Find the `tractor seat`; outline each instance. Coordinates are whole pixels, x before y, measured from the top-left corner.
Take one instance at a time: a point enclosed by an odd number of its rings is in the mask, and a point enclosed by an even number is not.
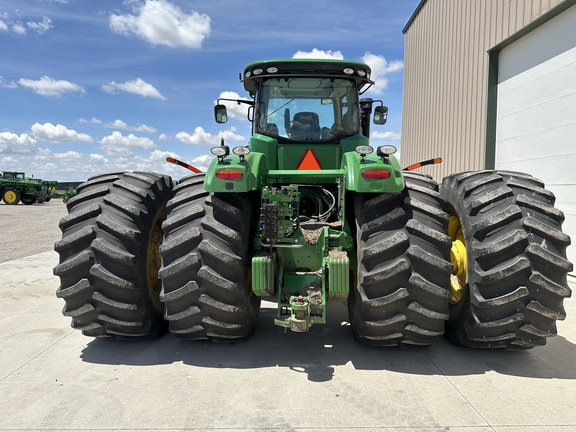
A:
[[[311,112],[300,112],[294,114],[294,116],[290,130],[291,138],[314,139],[319,139],[320,137],[321,131],[318,114]]]

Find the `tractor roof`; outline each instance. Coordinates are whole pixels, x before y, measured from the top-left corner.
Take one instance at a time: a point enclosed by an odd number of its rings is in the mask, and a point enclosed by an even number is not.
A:
[[[371,73],[370,67],[364,63],[353,61],[330,59],[273,59],[271,60],[258,61],[248,64],[245,68],[242,80],[245,88],[251,95],[255,94],[258,83],[263,77],[271,77],[291,75],[298,76],[337,77],[351,79],[355,79],[360,89],[367,84],[374,84],[370,79]]]

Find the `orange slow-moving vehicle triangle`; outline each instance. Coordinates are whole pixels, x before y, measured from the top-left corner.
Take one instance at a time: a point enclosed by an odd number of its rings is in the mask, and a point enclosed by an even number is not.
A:
[[[316,155],[313,150],[309,149],[305,151],[305,152],[297,167],[298,170],[321,170],[322,168],[318,159]]]

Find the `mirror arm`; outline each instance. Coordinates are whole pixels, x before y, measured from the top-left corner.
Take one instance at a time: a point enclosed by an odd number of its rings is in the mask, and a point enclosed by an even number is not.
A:
[[[220,101],[228,101],[235,102],[240,105],[241,104],[246,104],[252,106],[256,105],[255,104],[255,102],[253,101],[237,99],[221,98],[220,97],[217,101],[217,104],[220,105]]]

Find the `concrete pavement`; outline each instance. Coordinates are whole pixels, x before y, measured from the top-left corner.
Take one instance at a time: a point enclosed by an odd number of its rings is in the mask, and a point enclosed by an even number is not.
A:
[[[346,309],[344,303],[332,305],[327,326],[315,326],[306,334],[287,333],[272,324],[276,305],[264,302],[255,335],[248,341],[218,344],[183,341],[169,334],[153,341],[123,342],[90,339],[70,328],[70,320],[60,314],[64,303],[54,295],[59,282],[51,273],[58,259],[57,253],[47,250],[37,254],[0,263],[0,431],[179,431],[186,430],[269,431],[378,431],[537,432],[576,431],[576,299],[565,300],[568,319],[558,323],[558,336],[549,340],[547,346],[524,352],[481,351],[455,347],[445,340],[429,348],[401,349],[379,349],[356,344],[346,322]]]
[[[49,203],[26,205],[22,204],[16,205],[6,205],[0,201],[0,263],[36,254],[42,252],[52,250],[54,242],[62,237],[57,221],[68,213],[61,199],[52,199]]]

